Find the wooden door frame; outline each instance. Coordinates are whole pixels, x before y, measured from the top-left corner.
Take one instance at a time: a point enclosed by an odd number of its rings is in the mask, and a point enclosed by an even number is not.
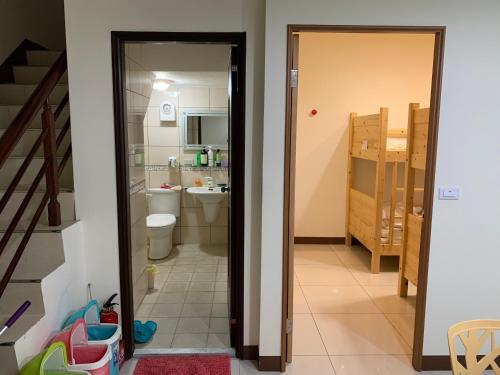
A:
[[[133,337],[133,284],[132,275],[130,219],[128,160],[128,138],[125,112],[126,108],[125,81],[125,50],[124,45],[128,42],[148,43],[155,42],[177,42],[197,44],[220,44],[232,46],[237,54],[238,90],[231,103],[231,111],[237,114],[237,120],[231,122],[231,141],[233,146],[230,157],[231,163],[230,183],[231,189],[230,236],[231,266],[234,271],[229,281],[232,285],[231,296],[231,334],[236,355],[239,359],[243,354],[244,300],[244,245],[245,147],[245,91],[246,33],[242,32],[149,32],[111,31],[113,82],[114,116],[116,171],[118,226],[120,283],[120,289],[122,320],[122,329],[125,346],[125,359],[131,358],[135,347]]]
[[[418,371],[422,371],[423,345],[429,258],[432,215],[439,119],[445,35],[446,27],[442,26],[378,26],[316,25],[296,25],[288,25],[287,32],[286,99],[285,126],[284,171],[283,251],[283,270],[281,348],[281,372],[286,369],[287,345],[286,322],[289,290],[293,287],[293,282],[289,284],[289,269],[294,266],[290,262],[290,243],[289,239],[294,229],[289,227],[289,217],[295,213],[290,211],[290,195],[291,177],[295,174],[295,161],[291,157],[294,146],[291,144],[292,134],[297,130],[293,128],[291,101],[292,89],[290,85],[290,72],[293,53],[293,34],[300,32],[357,33],[435,34],[435,40],[430,105],[430,113],[425,174],[424,197],[424,210],[426,217],[424,221],[421,235],[418,282],[414,336],[412,365]]]

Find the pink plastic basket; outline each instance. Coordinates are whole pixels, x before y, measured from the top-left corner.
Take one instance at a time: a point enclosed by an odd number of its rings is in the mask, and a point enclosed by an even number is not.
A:
[[[68,358],[68,368],[71,370],[82,370],[87,371],[92,375],[109,375],[110,369],[111,351],[109,345],[89,345],[86,329],[86,324],[85,320],[80,318],[76,321],[67,329],[59,333],[52,341],[54,342],[58,341],[63,342],[66,347]]]

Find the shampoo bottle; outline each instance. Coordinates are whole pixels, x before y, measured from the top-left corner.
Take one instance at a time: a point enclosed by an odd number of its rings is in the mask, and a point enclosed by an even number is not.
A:
[[[208,157],[207,152],[205,148],[205,146],[201,152],[201,166],[207,166],[208,164]]]
[[[215,159],[215,165],[218,167],[222,166],[221,165],[221,153],[220,149],[218,149],[216,150]]]
[[[194,166],[198,167],[201,166],[201,153],[199,149],[196,154],[195,160],[194,162]]]
[[[214,160],[213,155],[212,146],[208,146],[207,159],[208,157],[208,165],[209,167],[213,167],[214,165]]]

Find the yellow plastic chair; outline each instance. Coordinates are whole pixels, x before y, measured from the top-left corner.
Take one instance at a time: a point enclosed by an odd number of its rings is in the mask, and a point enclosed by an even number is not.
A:
[[[495,361],[500,355],[500,346],[497,346],[496,339],[496,333],[498,332],[500,337],[500,320],[473,320],[466,321],[456,324],[449,328],[448,333],[448,341],[453,375],[482,375],[490,365],[496,375],[500,375],[500,368]],[[463,344],[466,368],[458,360],[458,356],[463,353],[457,354],[457,345],[459,341]],[[490,353],[485,354],[481,354],[481,350],[489,346]]]

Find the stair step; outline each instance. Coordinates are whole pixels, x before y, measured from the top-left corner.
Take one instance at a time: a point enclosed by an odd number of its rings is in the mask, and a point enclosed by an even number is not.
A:
[[[21,105],[0,105],[0,129],[5,129],[8,127],[22,107]],[[66,106],[63,110],[61,114],[56,122],[56,128],[62,128],[69,117],[69,106]],[[31,123],[30,128],[35,129],[41,129],[41,116],[42,110],[40,110]],[[54,112],[57,106],[53,105],[51,106]]]
[[[15,342],[20,338],[45,315],[45,310],[42,292],[41,281],[32,281],[28,282],[10,282],[1,298],[0,309],[0,320],[8,318],[14,312],[26,301],[32,302],[29,308],[10,329],[6,331],[4,335],[0,336],[0,345],[3,345]]]
[[[14,84],[9,83],[5,84],[0,84],[0,105],[23,105],[27,101],[29,97],[37,86],[36,85],[22,84]],[[66,84],[60,84],[55,87],[52,93],[49,97],[49,103],[54,105],[58,105],[69,90]]]
[[[38,84],[43,78],[47,73],[50,67],[38,66],[13,66],[14,77],[15,83],[20,84]],[[66,72],[61,78],[60,83],[68,83]]]
[[[5,190],[8,186],[24,161],[24,157],[9,157],[3,166],[0,170],[0,190]],[[34,157],[22,178],[21,177],[20,186],[29,186],[32,182],[39,171],[44,161],[43,157]],[[61,185],[65,188],[73,186],[73,181],[72,164],[71,157],[66,165],[59,180]],[[40,190],[45,187],[45,178],[43,178],[39,185]],[[62,158],[58,156],[58,164]]]
[[[71,192],[60,192],[58,199],[61,209],[61,219],[64,221],[70,221],[75,219],[74,194]],[[17,191],[10,197],[8,204],[0,215],[0,223],[10,223],[26,194],[25,192]],[[28,220],[33,216],[44,193],[38,192],[33,196],[31,201],[26,209],[21,221]],[[41,223],[48,224],[47,208],[45,210],[40,220]],[[3,197],[4,192],[0,190],[0,197]],[[1,263],[1,256],[0,261]]]
[[[25,157],[30,151],[34,144],[36,140],[40,135],[41,129],[28,129],[17,144],[14,149],[10,156],[15,157]],[[64,138],[62,143],[57,151],[57,156],[63,156],[70,142],[70,131],[68,131]],[[41,157],[43,156],[44,152],[43,144],[41,144],[36,153],[36,156]],[[0,137],[3,135],[4,131],[3,129],[0,129]],[[56,136],[60,134],[60,129],[56,129]]]
[[[62,235],[60,231],[58,232],[49,232],[33,233],[28,243],[13,275],[12,280],[15,281],[41,280],[63,264],[65,262]],[[14,254],[18,247],[24,233],[15,233],[11,238],[8,245],[0,258],[0,276],[4,274]]]
[[[33,50],[35,51],[27,51],[26,56],[27,54],[27,59],[28,65],[33,66],[52,66],[60,55],[62,51]]]

